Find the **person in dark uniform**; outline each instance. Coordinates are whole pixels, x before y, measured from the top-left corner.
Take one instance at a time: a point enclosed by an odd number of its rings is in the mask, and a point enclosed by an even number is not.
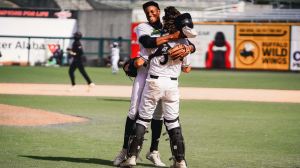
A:
[[[75,86],[75,77],[74,73],[77,68],[78,68],[80,72],[85,79],[90,88],[95,86],[95,85],[91,80],[85,70],[82,62],[83,50],[82,44],[81,44],[80,40],[82,37],[82,33],[80,32],[75,32],[74,35],[74,42],[73,42],[71,51],[69,51],[69,55],[73,57],[72,58],[69,69],[69,75],[71,80],[72,88],[69,90],[73,90]]]
[[[53,56],[56,60],[57,65],[61,65],[59,66],[63,65],[63,54],[64,54],[62,49],[61,48],[59,44],[58,43],[57,48],[53,54]]]

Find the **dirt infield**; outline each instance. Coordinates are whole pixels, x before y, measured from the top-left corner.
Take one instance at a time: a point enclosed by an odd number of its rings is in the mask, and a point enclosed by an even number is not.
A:
[[[180,87],[181,99],[208,100],[252,101],[261,102],[277,102],[300,103],[300,90],[278,90],[256,89],[233,89],[211,88]],[[78,85],[73,91],[69,91],[70,85],[54,84],[26,84],[4,83],[0,83],[0,94],[9,94],[32,95],[44,95],[67,96],[91,96],[114,97],[122,97],[129,98],[131,94],[131,86],[116,86],[100,85],[90,88],[85,85]],[[57,124],[75,122],[82,122],[87,121],[87,119],[71,116],[35,109],[0,104],[0,125],[34,126],[53,124]]]
[[[78,122],[83,122],[88,121],[88,119],[72,116],[56,113],[52,112],[48,112],[43,110],[28,108],[24,107],[20,107],[9,105],[0,104],[0,125],[21,126],[37,126],[55,124],[71,123]]]
[[[296,103],[300,103],[300,90],[282,90],[260,89],[235,89],[213,88],[207,88],[185,87],[180,87],[181,99],[198,100],[214,100],[237,101],[244,101],[267,102],[281,102]],[[69,91],[70,85],[56,84],[32,84],[0,83],[0,94],[9,94],[32,95],[45,95],[68,96],[93,96],[110,97],[129,98],[131,94],[131,86],[102,85],[98,85],[93,88],[89,88],[85,85],[78,85],[73,91]]]

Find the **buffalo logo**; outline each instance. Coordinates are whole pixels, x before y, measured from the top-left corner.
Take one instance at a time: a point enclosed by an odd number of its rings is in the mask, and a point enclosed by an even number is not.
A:
[[[253,41],[244,41],[238,46],[237,51],[237,53],[236,54],[240,62],[247,65],[251,65],[251,64],[255,63],[259,55],[259,49],[257,44]]]

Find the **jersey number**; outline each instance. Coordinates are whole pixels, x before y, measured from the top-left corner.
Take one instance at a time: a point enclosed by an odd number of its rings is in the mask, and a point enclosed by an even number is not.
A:
[[[162,60],[164,61],[160,61],[160,63],[161,65],[165,65],[168,61],[168,55],[167,54],[163,54],[164,59]]]

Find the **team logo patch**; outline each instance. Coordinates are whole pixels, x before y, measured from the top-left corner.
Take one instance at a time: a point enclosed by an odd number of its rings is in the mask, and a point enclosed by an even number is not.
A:
[[[151,34],[151,36],[154,35],[160,34],[161,33],[160,30],[156,30],[158,29],[154,30],[153,31]]]

